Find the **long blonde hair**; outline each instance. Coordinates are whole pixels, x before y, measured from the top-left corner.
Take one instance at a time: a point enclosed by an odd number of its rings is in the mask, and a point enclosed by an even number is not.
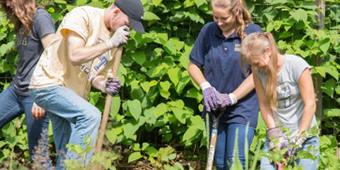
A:
[[[252,62],[255,58],[254,53],[257,52],[264,53],[265,49],[270,48],[271,50],[271,55],[268,57],[270,58],[269,62],[268,67],[265,71],[267,75],[266,86],[264,90],[265,90],[265,97],[270,106],[272,110],[276,110],[277,106],[277,94],[276,90],[277,86],[277,75],[279,67],[278,64],[278,58],[279,54],[280,54],[274,39],[271,33],[267,32],[263,32],[265,33],[252,33],[248,35],[243,39],[241,47],[241,59],[245,62],[252,66],[255,70],[259,69],[255,67],[257,66],[252,65]],[[256,77],[256,73],[252,73],[255,75]]]
[[[25,34],[29,34],[30,31],[32,26],[35,12],[36,8],[36,5],[35,0],[4,0],[0,2],[1,8],[6,12],[8,17],[15,25],[16,30],[18,31],[21,26],[23,27],[24,31]]]
[[[252,19],[250,14],[243,0],[211,0],[211,4],[212,8],[217,7],[221,7],[225,8],[235,16],[236,26],[236,31],[237,33],[240,37],[242,40],[245,36],[245,35],[244,31],[247,25],[248,24],[252,22]]]

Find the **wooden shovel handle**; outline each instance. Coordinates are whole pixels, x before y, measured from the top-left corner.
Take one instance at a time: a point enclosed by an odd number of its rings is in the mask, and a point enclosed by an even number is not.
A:
[[[102,148],[107,124],[109,115],[111,109],[112,101],[112,96],[108,94],[107,94],[105,102],[105,105],[103,113],[99,131],[98,137],[95,149],[95,152],[100,152]],[[115,77],[117,77],[122,54],[122,48],[118,49],[115,55],[114,62],[112,68],[112,75]]]

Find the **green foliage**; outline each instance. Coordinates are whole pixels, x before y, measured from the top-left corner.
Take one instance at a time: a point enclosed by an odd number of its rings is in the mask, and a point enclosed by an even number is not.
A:
[[[145,10],[144,23],[147,33],[143,34],[138,34],[132,31],[122,59],[119,76],[123,85],[120,95],[113,98],[113,102],[106,134],[105,148],[112,148],[118,145],[126,150],[112,155],[106,154],[93,158],[105,168],[117,164],[117,162],[133,165],[143,162],[155,168],[166,169],[182,169],[193,168],[182,163],[191,159],[199,159],[204,162],[204,157],[182,157],[181,154],[189,150],[191,155],[199,155],[206,152],[207,141],[207,128],[199,115],[203,108],[201,103],[202,97],[199,88],[193,84],[186,69],[189,62],[189,55],[196,37],[205,22],[212,21],[208,0],[142,0]],[[311,64],[314,78],[321,78],[321,88],[323,93],[324,111],[322,126],[322,133],[333,134],[338,137],[321,136],[321,155],[320,168],[326,168],[332,162],[337,162],[335,156],[326,153],[334,153],[339,140],[339,106],[340,102],[339,63],[340,46],[339,21],[339,2],[335,0],[326,0],[325,29],[317,30],[318,22],[315,17],[317,10],[313,0],[258,0],[254,1],[246,0],[254,18],[254,22],[262,26],[263,30],[272,32],[277,40],[278,45],[283,52],[300,55]],[[15,163],[15,156],[19,154],[22,159],[28,160],[26,128],[23,118],[19,118],[2,128],[0,134],[0,163],[7,167],[14,167],[18,164],[29,164],[29,161]],[[12,79],[8,78],[14,75],[17,56],[15,49],[15,36],[12,24],[5,18],[5,14],[0,11],[0,70],[1,84],[5,88]],[[67,0],[39,0],[46,8],[58,25],[66,13],[76,7],[84,4],[99,7],[104,7],[113,2],[112,0],[76,0],[72,3]],[[261,154],[260,149],[264,142],[265,136],[265,129],[262,121],[250,149],[249,158],[249,168],[254,169],[258,168],[258,162]],[[103,110],[105,96],[99,92],[91,92],[90,102]],[[81,155],[86,154],[89,150],[73,146],[74,150]],[[13,162],[8,165],[8,159]]]
[[[320,154],[321,152],[320,159],[320,169],[331,170],[335,170],[339,168],[340,164],[340,160],[336,157],[336,153],[337,141],[335,137],[333,136],[322,136],[320,139]]]

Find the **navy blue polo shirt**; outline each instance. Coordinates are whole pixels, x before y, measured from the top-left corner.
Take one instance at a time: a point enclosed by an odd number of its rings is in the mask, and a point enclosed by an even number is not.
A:
[[[190,55],[190,60],[191,62],[204,70],[204,75],[207,81],[221,93],[232,93],[245,79],[247,77],[241,67],[240,51],[240,37],[235,33],[226,38],[222,33],[222,32],[215,22],[209,22],[201,30],[196,40]],[[254,90],[243,98],[236,104],[227,108],[224,114],[221,118],[221,122],[247,124],[248,121],[251,127],[256,127],[259,107],[255,90]],[[261,28],[255,24],[250,24],[245,28],[245,33],[249,34],[253,32],[261,32]]]

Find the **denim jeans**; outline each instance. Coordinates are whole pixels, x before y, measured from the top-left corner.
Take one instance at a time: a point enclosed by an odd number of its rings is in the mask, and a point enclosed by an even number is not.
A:
[[[318,162],[320,157],[319,146],[320,144],[319,137],[313,137],[309,138],[303,143],[302,147],[296,152],[303,150],[309,152],[313,155],[315,155],[317,159],[316,160],[310,159],[297,159],[296,162],[297,166],[302,167],[302,169],[307,170],[317,170],[318,168]],[[262,157],[261,160],[261,166],[260,164],[261,170],[274,170],[276,169],[274,165],[268,158],[264,157]],[[268,152],[269,150],[269,143],[268,138],[263,149],[264,152]]]
[[[93,154],[93,148],[86,156],[85,160],[82,160],[81,156],[71,151],[67,150],[66,145],[69,144],[74,144],[79,145],[85,148],[85,139],[90,137],[91,141],[90,146],[94,147],[96,140],[97,133],[99,126],[101,118],[101,114],[99,110],[94,106],[71,90],[62,86],[53,86],[45,88],[32,90],[35,97],[35,102],[46,110],[50,119],[52,123],[55,143],[58,156],[56,170],[64,169],[63,160],[68,159],[72,159],[81,161],[85,161],[85,165],[89,161]]]
[[[34,149],[38,144],[38,142],[42,135],[47,135],[44,137],[48,138],[48,133],[44,134],[40,133],[45,129],[47,132],[48,127],[48,119],[46,116],[42,119],[38,120],[33,118],[31,111],[33,103],[33,98],[31,95],[25,96],[16,93],[13,86],[11,85],[1,93],[0,96],[0,129],[6,124],[23,113],[25,113],[26,122],[27,128],[28,142],[29,150],[31,157],[33,157]],[[45,146],[49,145],[47,140],[45,145]],[[44,155],[47,156],[49,155]]]
[[[256,129],[243,124],[233,123],[228,124],[221,122],[220,121],[218,128],[217,140],[216,145],[215,157],[214,157],[216,169],[219,170],[223,170],[230,169],[234,159],[234,145],[236,138],[236,131],[238,131],[237,134],[237,139],[238,154],[238,158],[241,162],[243,169],[247,169],[245,167],[245,160],[246,162],[245,154],[246,150],[248,153],[248,149],[253,139],[254,134]],[[245,148],[245,143],[246,139],[248,142],[248,148]],[[248,127],[248,131],[246,135],[246,130]]]

